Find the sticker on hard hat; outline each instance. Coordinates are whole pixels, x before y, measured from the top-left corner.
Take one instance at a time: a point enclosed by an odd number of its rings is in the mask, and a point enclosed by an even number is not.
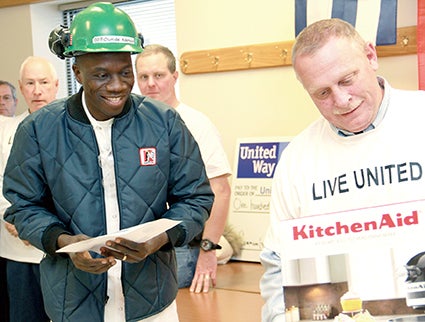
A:
[[[131,37],[115,35],[111,35],[109,36],[97,36],[93,37],[92,42],[93,44],[106,43],[118,43],[135,44],[135,38]]]

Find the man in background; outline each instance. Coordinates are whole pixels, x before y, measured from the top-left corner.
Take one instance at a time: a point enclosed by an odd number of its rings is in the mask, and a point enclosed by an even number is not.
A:
[[[0,80],[0,127],[3,126],[3,122],[6,122],[10,120],[10,118],[14,116],[17,106],[18,101],[16,93],[16,88],[11,83],[6,81]],[[9,321],[9,299],[8,297],[7,288],[3,288],[3,292],[0,292],[0,320],[5,321]],[[0,257],[0,285],[7,285],[6,272],[6,260]]]
[[[16,88],[11,83],[6,81],[0,80],[0,115],[2,116],[9,117],[13,117],[15,114],[17,106],[18,101],[16,93]]]
[[[0,256],[6,259],[7,283],[10,305],[10,321],[30,321],[39,322],[50,321],[45,312],[40,283],[39,264],[43,256],[42,252],[31,245],[26,241],[19,238],[15,226],[2,220],[0,235]],[[25,99],[28,109],[24,112],[9,121],[2,123],[0,127],[0,185],[3,186],[3,178],[4,168],[9,156],[16,130],[21,121],[44,106],[56,99],[58,88],[58,80],[56,72],[52,64],[46,58],[30,56],[22,63],[20,70],[19,84],[21,92]],[[1,193],[0,200],[0,210],[2,218],[6,208],[10,205]]]
[[[161,101],[176,109],[192,133],[200,148],[201,153],[215,198],[210,217],[207,221],[201,238],[193,241],[189,245],[176,248],[179,288],[190,287],[190,291],[198,293],[202,291],[208,292],[211,282],[214,287],[216,283],[217,262],[216,249],[223,246],[231,247],[222,236],[228,215],[230,196],[230,186],[227,178],[231,173],[231,169],[221,142],[219,133],[211,121],[202,113],[178,101],[175,91],[175,87],[178,77],[175,57],[169,49],[160,45],[149,45],[136,57],[136,71],[138,86],[142,94],[154,99]]]
[[[19,86],[28,107],[28,112],[32,113],[43,107],[53,101],[56,97],[59,84],[56,71],[51,63],[47,60],[41,57],[35,57],[31,56],[26,59],[21,66],[20,73]]]

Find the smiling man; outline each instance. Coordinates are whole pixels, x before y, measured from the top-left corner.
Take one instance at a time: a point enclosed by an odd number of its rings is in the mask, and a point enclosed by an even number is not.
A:
[[[185,245],[201,232],[210,212],[214,199],[197,144],[177,113],[162,103],[131,93],[134,82],[131,55],[142,51],[141,43],[133,22],[127,14],[109,3],[94,3],[76,15],[69,29],[54,29],[49,40],[52,51],[59,57],[75,57],[73,70],[77,80],[82,86],[80,92],[68,98],[54,102],[26,118],[18,129],[5,172],[4,193],[11,204],[4,218],[16,226],[20,236],[47,254],[40,266],[41,282],[45,306],[50,319],[56,322],[67,321],[121,322],[126,321],[173,322],[178,320],[176,305],[177,284],[174,246]],[[100,254],[89,252],[70,253],[65,256],[56,254],[57,249],[88,238],[114,233],[120,230],[156,220],[161,218],[176,220],[179,224],[143,243],[119,238],[107,241]]]

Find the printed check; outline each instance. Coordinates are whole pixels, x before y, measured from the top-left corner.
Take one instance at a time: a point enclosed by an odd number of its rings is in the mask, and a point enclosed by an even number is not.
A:
[[[166,231],[180,223],[180,221],[162,218],[162,219],[157,220],[141,224],[136,226],[121,230],[115,233],[99,236],[68,245],[56,251],[58,253],[68,253],[88,251],[93,251],[100,254],[100,248],[105,246],[106,241],[116,239],[114,238],[121,237],[139,243],[144,242]]]

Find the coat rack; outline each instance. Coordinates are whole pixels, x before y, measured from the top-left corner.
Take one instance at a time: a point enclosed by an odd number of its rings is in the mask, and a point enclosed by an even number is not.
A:
[[[263,68],[272,67],[287,66],[291,65],[291,52],[294,41],[286,41],[282,42],[276,42],[224,48],[186,52],[181,55],[180,60],[180,69],[185,74],[191,74],[208,73]],[[416,26],[397,28],[397,43],[393,45],[377,46],[377,52],[379,57],[413,54],[417,54]]]

